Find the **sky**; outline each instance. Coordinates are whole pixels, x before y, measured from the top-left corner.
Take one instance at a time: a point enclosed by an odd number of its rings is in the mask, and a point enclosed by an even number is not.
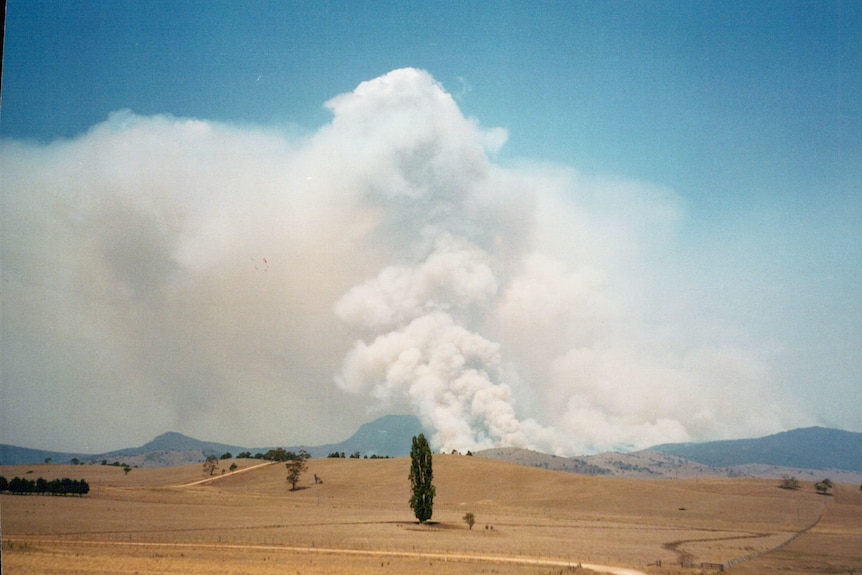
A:
[[[644,448],[657,443],[751,437],[814,424],[862,432],[862,7],[858,2],[299,2],[7,2],[0,122],[0,321],[0,444],[92,453],[139,445],[168,430],[242,446],[320,445],[345,439],[361,424],[387,413],[413,413],[429,428],[433,447],[449,451],[512,445],[564,455]]]

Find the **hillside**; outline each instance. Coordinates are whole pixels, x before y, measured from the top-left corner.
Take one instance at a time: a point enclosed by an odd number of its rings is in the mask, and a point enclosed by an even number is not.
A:
[[[65,452],[61,452],[27,448],[4,444],[0,444],[0,465],[17,465],[41,463],[48,461],[67,463],[74,459],[86,461],[93,457],[93,454],[88,454]]]
[[[34,537],[50,536],[51,546],[35,545],[18,559],[28,561],[37,556],[44,562],[29,572],[68,572],[54,566],[66,561],[101,560],[99,570],[75,573],[107,573],[121,563],[141,572],[204,572],[182,561],[198,546],[204,555],[217,556],[223,572],[263,573],[407,573],[464,575],[481,571],[513,575],[557,573],[562,564],[533,569],[507,567],[496,559],[519,557],[525,565],[538,559],[629,566],[639,569],[660,560],[670,567],[682,560],[718,564],[777,547],[819,520],[824,532],[811,539],[832,558],[830,549],[852,548],[860,532],[858,509],[862,504],[859,486],[836,485],[833,498],[818,496],[809,482],[796,491],[777,489],[775,482],[741,478],[667,481],[633,480],[557,472],[477,457],[436,454],[434,461],[435,502],[432,523],[420,527],[409,509],[408,459],[312,459],[297,491],[290,492],[283,465],[274,464],[208,477],[198,465],[124,471],[108,466],[79,466],[71,472],[94,486],[89,496],[80,499],[3,496],[4,539],[32,543]],[[43,465],[0,469],[6,477],[31,472],[48,478],[69,474],[69,466]],[[858,567],[857,551],[843,554],[832,573]],[[146,570],[132,554],[140,553],[159,559]],[[476,526],[470,531],[462,520],[466,512],[475,514]],[[260,463],[238,459],[239,466],[256,466]],[[71,554],[59,555],[67,541]],[[470,557],[461,564],[448,558]],[[82,546],[81,534],[93,545]]]
[[[569,458],[549,455],[529,450],[514,448],[497,448],[478,452],[476,456],[543,469],[595,476],[637,479],[673,479],[703,477],[731,477],[752,475],[737,473],[730,469],[713,467],[692,461],[685,458],[658,452],[646,451],[631,453],[608,452],[595,455]]]
[[[358,452],[363,456],[377,455],[381,456],[400,457],[409,455],[411,446],[411,438],[416,435],[427,432],[416,417],[408,415],[386,415],[363,425],[349,438],[339,443],[306,448],[313,457],[324,457],[333,452],[344,453],[348,455]]]
[[[862,433],[857,433],[819,427],[811,427],[793,430],[753,439],[715,441],[700,443],[666,444],[653,447],[649,451],[656,451],[683,457],[692,461],[715,467],[730,467],[754,464],[803,469],[833,469],[862,472]]]
[[[853,483],[862,482],[862,434],[814,427],[785,432],[760,438],[683,444],[667,444],[632,453],[611,453],[574,457],[560,457],[523,449],[499,448],[478,452],[477,456],[533,467],[586,475],[646,479],[677,479],[691,477],[775,477],[793,475],[801,479],[831,478],[835,481]],[[118,462],[141,467],[166,467],[201,462],[209,455],[219,455],[229,452],[235,455],[241,452],[264,453],[273,447],[249,448],[200,440],[170,431],[141,446],[99,454],[62,453],[0,445],[0,465],[31,464],[42,463],[49,458],[56,463],[66,463],[75,458],[85,463]],[[424,431],[418,419],[410,415],[388,415],[361,426],[353,435],[341,442],[316,446],[284,445],[289,452],[305,448],[314,458],[324,458],[335,451],[347,455],[402,457],[409,454],[411,437]]]
[[[818,428],[807,428],[757,439],[711,442],[696,444],[670,444],[630,453],[607,452],[594,455],[566,458],[517,448],[498,448],[478,452],[477,456],[539,468],[598,476],[640,479],[675,479],[705,477],[725,477],[780,478],[786,475],[796,477],[801,480],[816,481],[826,476],[837,482],[855,484],[862,482],[862,469],[859,461],[862,456],[861,434]]]

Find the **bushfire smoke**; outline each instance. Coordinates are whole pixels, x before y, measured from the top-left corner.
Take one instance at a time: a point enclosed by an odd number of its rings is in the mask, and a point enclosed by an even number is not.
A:
[[[71,438],[92,437],[94,420],[115,430],[118,442],[171,428],[245,445],[314,441],[311,429],[332,427],[336,439],[371,412],[411,411],[432,430],[434,448],[466,450],[495,446],[531,447],[566,454],[700,438],[767,432],[807,420],[777,388],[770,357],[733,326],[692,327],[690,299],[701,286],[667,261],[679,247],[674,232],[686,211],[671,191],[631,181],[580,175],[572,169],[525,162],[506,166],[495,160],[507,134],[465,117],[452,97],[427,72],[403,68],[364,83],[327,103],[334,120],[313,134],[295,139],[275,132],[165,116],[142,117],[123,111],[75,139],[46,145],[6,142],[0,151],[3,176],[3,438],[14,443],[20,430],[38,428]]]

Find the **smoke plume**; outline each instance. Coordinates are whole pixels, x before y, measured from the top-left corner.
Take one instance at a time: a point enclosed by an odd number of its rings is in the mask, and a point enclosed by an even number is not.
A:
[[[464,116],[452,96],[426,72],[404,68],[369,81],[327,103],[333,121],[304,138],[198,120],[118,112],[76,139],[44,145],[5,141],[0,151],[3,191],[3,439],[13,444],[37,435],[91,441],[104,428],[120,446],[172,428],[220,441],[251,445],[332,441],[343,437],[372,412],[414,412],[432,431],[434,448],[466,450],[495,446],[531,447],[566,454],[700,438],[768,432],[805,420],[777,388],[768,350],[753,344],[743,331],[707,315],[692,323],[701,286],[668,256],[679,251],[676,228],[686,216],[682,201],[668,190],[631,181],[582,175],[568,168],[523,162],[504,166],[496,159],[507,135]]]

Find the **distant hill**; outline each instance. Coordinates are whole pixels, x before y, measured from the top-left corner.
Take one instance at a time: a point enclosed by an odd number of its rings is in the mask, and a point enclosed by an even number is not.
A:
[[[208,456],[229,453],[235,456],[240,452],[264,453],[275,447],[283,447],[290,452],[305,449],[314,457],[324,457],[334,452],[343,453],[347,456],[359,452],[360,456],[382,456],[401,457],[409,454],[412,437],[424,431],[418,419],[411,415],[388,415],[363,425],[350,437],[342,442],[318,446],[279,446],[251,448],[219,443],[202,441],[176,432],[168,432],[139,447],[127,448],[99,454],[87,454],[47,451],[0,444],[0,465],[39,464],[50,458],[53,463],[68,463],[75,458],[83,463],[117,462],[139,467],[162,467],[201,462]]]
[[[633,453],[610,452],[569,458],[549,455],[524,449],[498,448],[477,452],[477,456],[546,469],[582,474],[626,478],[655,479],[678,479],[694,477],[743,477],[778,478],[788,475],[807,481],[815,481],[829,476],[833,481],[858,484],[862,479],[862,434],[816,427],[795,430],[755,439],[661,445]]]
[[[364,424],[349,438],[339,443],[305,448],[314,457],[325,457],[331,453],[336,452],[343,453],[348,456],[357,452],[364,456],[376,455],[381,456],[402,457],[410,454],[412,436],[427,432],[420,423],[419,419],[411,415],[387,415],[368,423]]]
[[[489,459],[550,470],[570,472],[587,475],[612,475],[612,471],[607,468],[591,464],[586,457],[574,457],[570,458],[546,454],[531,450],[519,448],[493,448],[477,452],[476,456]]]
[[[26,448],[10,445],[0,444],[0,465],[21,465],[26,464],[45,463],[47,459],[54,463],[68,463],[73,459],[77,459],[83,461],[88,461],[93,455],[87,454],[60,452]]]
[[[588,475],[654,479],[715,476],[728,477],[780,477],[786,474],[806,480],[828,476],[837,481],[854,483],[862,480],[862,434],[814,427],[785,432],[760,438],[683,444],[665,444],[634,453],[610,453],[566,458],[523,449],[499,448],[478,452],[476,456],[545,469]],[[315,459],[336,453],[401,457],[409,455],[411,437],[425,431],[417,417],[410,415],[388,415],[361,426],[353,435],[341,442],[316,446],[288,445],[253,448],[203,441],[174,432],[162,434],[142,446],[98,454],[62,453],[0,444],[0,465],[40,464],[50,457],[53,463],[68,463],[74,458],[83,463],[115,462],[142,467],[164,467],[201,462],[209,455],[219,455],[228,452],[236,456],[239,452],[264,453],[274,447],[283,447],[290,452],[305,448]]]
[[[680,456],[690,460],[714,467],[732,467],[754,464],[805,469],[833,469],[862,472],[862,433],[857,433],[819,427],[812,427],[788,431],[754,439],[725,440],[699,443],[665,444],[650,448],[650,450]]]
[[[736,471],[728,469],[720,469],[694,462],[682,457],[657,452],[645,451],[634,453],[624,453],[610,452],[587,456],[571,457],[556,456],[519,448],[495,448],[478,452],[475,456],[545,469],[587,475],[639,479],[658,479],[723,476],[738,476]]]
[[[229,451],[234,455],[247,449],[237,446],[219,443],[202,441],[176,432],[166,432],[140,447],[128,448],[109,452],[102,454],[102,458],[114,459],[121,458],[127,458],[161,452],[199,452],[205,457],[209,455],[220,455]]]

